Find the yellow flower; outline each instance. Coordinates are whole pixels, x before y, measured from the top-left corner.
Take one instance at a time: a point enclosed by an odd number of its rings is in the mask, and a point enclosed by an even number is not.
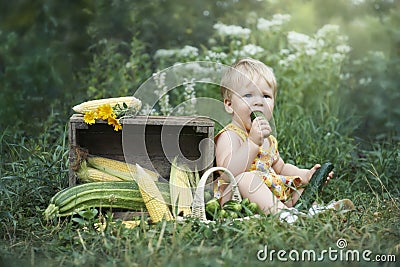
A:
[[[92,111],[89,111],[84,114],[84,122],[90,125],[95,123],[95,119],[97,118],[97,114],[96,113]]]
[[[114,131],[117,131],[122,129],[122,125],[120,124],[118,119],[116,119],[115,115],[113,116],[108,117],[108,124],[113,126],[114,127]]]
[[[97,108],[97,112],[100,119],[107,120],[108,118],[113,116],[113,110],[110,104],[106,104],[102,105]]]

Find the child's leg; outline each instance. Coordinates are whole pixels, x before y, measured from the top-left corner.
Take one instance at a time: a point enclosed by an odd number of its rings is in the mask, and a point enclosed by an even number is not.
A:
[[[274,214],[278,212],[283,209],[288,208],[282,202],[278,200],[260,178],[255,174],[250,172],[246,172],[239,175],[235,178],[238,183],[239,190],[243,198],[249,198],[250,201],[255,203],[263,210],[266,215],[270,213]],[[231,199],[232,194],[231,189],[231,185],[229,185],[223,193],[221,201],[222,206],[226,201]]]

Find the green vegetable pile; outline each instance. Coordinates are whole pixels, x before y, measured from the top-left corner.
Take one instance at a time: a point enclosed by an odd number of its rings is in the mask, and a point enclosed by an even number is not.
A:
[[[218,199],[214,197],[206,203],[205,209],[206,211],[206,216],[208,220],[214,220],[212,221],[227,219],[234,219],[247,217],[252,216],[256,214],[260,214],[260,210],[257,204],[252,202],[247,198],[245,198],[240,202],[233,200],[227,201],[222,208]]]

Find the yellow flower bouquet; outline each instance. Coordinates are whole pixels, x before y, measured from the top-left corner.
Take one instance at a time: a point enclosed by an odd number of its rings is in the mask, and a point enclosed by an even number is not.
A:
[[[133,97],[119,97],[113,98],[88,101],[72,107],[75,112],[80,113],[84,115],[84,122],[90,125],[95,123],[97,119],[107,120],[108,124],[113,126],[115,131],[121,130],[122,126],[119,120],[129,112],[133,114],[139,111],[141,107],[141,101]]]

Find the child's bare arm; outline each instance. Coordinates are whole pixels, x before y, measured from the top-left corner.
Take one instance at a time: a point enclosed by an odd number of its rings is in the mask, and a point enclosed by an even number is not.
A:
[[[307,184],[315,170],[314,171],[306,169],[301,169],[294,165],[287,163],[285,163],[281,157],[277,157],[279,158],[274,162],[273,166],[272,166],[276,173],[279,174],[287,176],[299,176],[302,178],[302,182],[303,184]]]
[[[289,176],[300,176],[302,179],[302,184],[308,184],[312,176],[317,169],[321,167],[320,163],[315,165],[310,169],[301,169],[291,164],[285,163],[281,157],[277,157],[279,158],[274,162],[273,166],[272,166],[276,173],[279,174]],[[328,181],[332,178],[334,173],[330,172],[327,178],[327,182]]]
[[[217,166],[221,166],[226,168],[230,170],[234,176],[236,176],[244,172],[249,168],[257,154],[259,150],[259,147],[251,141],[247,139],[244,143],[236,134],[229,131],[226,131],[220,135],[217,141],[216,146],[216,160]]]

